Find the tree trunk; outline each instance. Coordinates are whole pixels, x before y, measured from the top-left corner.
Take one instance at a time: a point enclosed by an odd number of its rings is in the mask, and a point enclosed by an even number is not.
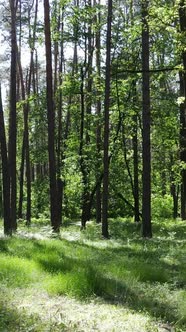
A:
[[[2,165],[0,160],[0,220],[3,216],[3,185],[2,180],[3,182],[2,177]],[[0,159],[2,159],[1,154],[1,147],[0,150]]]
[[[185,121],[186,115],[186,53],[184,45],[182,45],[182,54],[183,68],[183,72],[180,72],[180,93],[181,97],[184,97],[184,101],[181,103],[180,108],[180,158],[181,162],[186,163],[186,119]],[[181,172],[181,216],[182,220],[186,220],[186,169],[183,168]],[[185,34],[186,30],[186,12],[185,1],[181,0],[179,4],[179,11],[180,27],[181,33]]]
[[[103,166],[104,170],[103,179],[103,194],[102,217],[102,233],[103,237],[108,238],[109,238],[108,225],[108,198],[109,176],[109,121],[110,99],[110,91],[111,69],[111,34],[112,12],[112,0],[108,0],[108,6],[107,27],[106,50],[106,69],[105,86],[105,90],[104,113],[104,149]]]
[[[142,88],[143,112],[143,125],[142,140],[143,166],[142,181],[143,185],[142,202],[142,231],[143,237],[152,237],[151,220],[151,157],[150,134],[150,88],[149,65],[149,28],[147,19],[148,15],[148,0],[143,0],[142,5],[142,68],[143,72],[142,77],[142,84],[143,84]]]
[[[29,226],[31,222],[31,172],[30,157],[30,153],[29,132],[28,120],[29,110],[29,101],[28,101],[25,107],[24,114],[24,122],[25,142],[25,152],[26,170],[27,190],[27,203],[26,216],[27,226]],[[37,16],[38,14],[38,0],[36,0],[35,7],[35,13],[33,31],[33,35],[31,35],[31,28],[29,25],[30,46],[31,46],[30,61],[29,75],[28,79],[27,92],[28,99],[30,97],[31,89],[32,74],[34,73],[34,54],[36,35]]]
[[[1,86],[0,88],[0,143],[2,162],[2,168],[3,188],[3,199],[4,229],[4,234],[7,235],[11,235],[12,233],[12,227],[10,215],[10,180],[9,173],[8,160],[7,149],[6,138],[4,120],[2,103],[1,92]]]
[[[16,231],[17,227],[16,212],[16,197],[17,199],[16,190],[16,150],[17,130],[17,126],[16,103],[16,88],[17,66],[17,54],[16,31],[16,1],[10,0],[11,22],[11,63],[10,86],[10,104],[9,127],[9,145],[8,154],[9,160],[10,182],[10,205],[11,209],[10,214],[11,214],[10,219],[11,217],[12,231]]]
[[[101,67],[101,60],[100,55],[101,43],[100,28],[97,26],[100,25],[101,19],[100,9],[98,9],[98,13],[96,16],[96,25],[97,27],[95,39],[96,53],[96,58],[97,80],[97,87],[98,87],[96,92],[97,96],[96,108],[97,120],[96,136],[97,158],[96,183],[97,182],[100,176],[101,170],[101,148],[102,144],[101,135],[101,97],[100,93],[101,85],[101,71],[100,73]],[[96,221],[97,223],[101,223],[101,208],[102,210],[101,201],[102,196],[101,191],[101,183],[97,186],[96,195]],[[96,0],[94,0],[94,5],[98,4],[100,7],[100,0],[97,3]]]
[[[60,89],[58,96],[58,100],[57,104],[58,110],[58,117],[57,148],[57,180],[58,202],[58,211],[60,220],[60,224],[62,224],[62,208],[63,200],[64,182],[61,178],[61,172],[63,165],[63,155],[64,153],[62,145],[62,114],[63,101],[62,90]],[[60,40],[60,52],[59,71],[59,85],[62,85],[63,70],[64,60],[64,47],[63,43],[64,23],[64,7],[62,7],[61,11],[62,11],[60,16],[59,14],[58,23],[58,34],[59,32],[61,37]],[[57,52],[57,45],[56,47],[56,54]],[[59,23],[61,20],[61,24]],[[60,30],[61,27],[61,32]]]
[[[173,218],[176,219],[178,215],[178,189],[174,183],[171,183],[171,193],[173,200]]]
[[[80,167],[82,175],[82,186],[83,184],[82,193],[82,206],[81,225],[82,230],[86,227],[86,223],[88,219],[87,212],[87,206],[89,201],[88,192],[88,178],[84,153],[83,154],[84,138],[85,116],[85,107],[84,88],[84,78],[83,67],[81,70],[81,89],[80,87],[81,93],[81,110],[80,129],[80,144],[79,151],[80,163]]]
[[[138,116],[136,108],[136,99],[137,94],[136,87],[136,79],[134,79],[132,83],[133,93],[133,113],[134,111],[133,120],[133,134],[132,138],[133,154],[133,168],[134,178],[133,185],[134,205],[135,209],[134,210],[134,220],[135,222],[139,222],[140,221],[139,202],[139,173],[138,169],[139,165],[138,150]]]
[[[52,64],[51,41],[50,23],[49,4],[49,0],[44,0],[44,9],[45,31],[45,39],[46,61],[46,70],[47,92],[47,107],[48,129],[48,143],[49,165],[50,187],[50,201],[51,223],[54,232],[59,232],[60,227],[60,223],[58,214],[57,193],[56,168],[55,153],[55,116],[54,111],[53,92],[52,69]]]
[[[19,197],[18,214],[18,218],[21,219],[22,219],[23,215],[22,206],[23,208],[23,190],[24,174],[24,161],[25,157],[24,159],[25,153],[25,136],[23,132],[23,138],[22,149],[21,160],[20,171],[19,188]]]

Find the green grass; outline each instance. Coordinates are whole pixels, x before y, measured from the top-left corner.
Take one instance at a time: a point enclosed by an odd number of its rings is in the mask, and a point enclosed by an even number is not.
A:
[[[31,289],[46,291],[51,297],[65,295],[76,298],[82,301],[99,298],[108,303],[121,306],[137,313],[143,313],[153,319],[168,322],[178,331],[186,331],[186,232],[186,224],[180,221],[164,220],[153,222],[154,238],[150,240],[143,240],[140,235],[140,226],[125,220],[110,220],[111,240],[107,241],[103,240],[100,235],[100,226],[91,223],[84,232],[79,233],[79,226],[73,225],[62,227],[61,238],[53,238],[48,228],[31,227],[27,233],[23,226],[16,236],[9,238],[0,237],[0,288],[1,292],[13,289]],[[10,300],[9,306],[2,301],[0,305],[0,326],[4,326],[1,331],[11,331],[11,322],[17,325],[16,331],[48,331],[37,315],[33,318],[24,312],[21,321],[15,317],[20,317],[19,313],[12,309]],[[53,327],[52,331],[58,330],[63,331],[66,327],[62,323],[61,327]],[[25,328],[19,328],[24,321]],[[27,328],[33,325],[33,330]],[[36,328],[32,322],[36,322]]]

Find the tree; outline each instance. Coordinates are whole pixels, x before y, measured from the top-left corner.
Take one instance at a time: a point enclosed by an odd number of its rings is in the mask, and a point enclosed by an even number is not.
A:
[[[142,232],[144,237],[152,237],[151,222],[151,158],[150,135],[150,123],[151,119],[150,112],[150,88],[149,65],[149,35],[148,12],[148,0],[142,0],[142,72],[143,70],[142,77],[142,89],[143,111],[143,131],[142,135],[143,155],[143,176],[142,180],[143,182],[142,205],[142,221],[143,225]]]
[[[169,6],[167,1],[149,2],[144,0],[140,5],[133,1],[109,1],[104,3],[100,0],[64,0],[44,1],[45,23],[37,14],[38,1],[19,0],[15,2],[11,1],[13,16],[4,6],[4,21],[12,20],[13,34],[17,39],[17,49],[13,49],[14,41],[12,38],[12,54],[10,103],[10,125],[5,121],[6,131],[9,136],[9,162],[11,199],[15,212],[15,170],[20,166],[20,191],[18,216],[27,219],[28,224],[32,213],[37,219],[42,214],[48,217],[51,207],[51,225],[55,231],[59,231],[62,216],[71,219],[81,218],[83,229],[92,215],[99,223],[103,218],[102,233],[105,238],[109,237],[108,224],[108,216],[134,216],[137,222],[141,216],[141,199],[143,195],[143,237],[152,236],[151,223],[151,190],[152,194],[152,213],[156,214],[154,200],[166,200],[169,194],[169,200],[174,206],[174,217],[179,211],[178,197],[180,199],[179,185],[182,181],[182,218],[185,212],[185,149],[185,60],[184,56],[185,12],[184,2],[180,0],[175,6]],[[44,38],[46,51],[46,68],[39,45],[44,44]],[[1,21],[1,26],[7,41],[9,31]],[[176,78],[180,70],[180,99]],[[24,51],[31,57],[25,65]],[[179,143],[182,172],[180,176]],[[6,55],[3,55],[1,61],[3,67]],[[15,165],[15,150],[17,154],[17,167]],[[143,93],[143,107],[140,101]],[[183,68],[176,66],[182,62]],[[178,32],[178,13],[180,17]],[[149,41],[151,50],[149,55]],[[49,190],[51,204],[49,204]]]
[[[51,42],[50,21],[49,0],[44,0],[44,9],[45,31],[45,39],[46,61],[46,71],[47,93],[47,107],[48,129],[48,144],[49,166],[50,188],[50,202],[51,220],[51,224],[54,232],[59,232],[60,224],[60,219],[58,214],[57,193],[56,169],[55,146],[55,120],[53,96],[53,89],[52,66],[52,61]]]
[[[101,207],[102,209],[101,202],[101,181],[99,181],[100,174],[101,168],[101,149],[102,145],[101,132],[101,112],[102,108],[101,103],[101,28],[100,30],[101,17],[100,8],[98,8],[98,12],[96,15],[96,19],[95,17],[97,27],[96,30],[95,39],[96,55],[96,59],[97,81],[97,88],[96,95],[97,99],[96,104],[97,124],[96,131],[96,139],[97,155],[96,159],[97,159],[96,180],[97,184],[98,183],[96,191],[96,222],[99,223],[101,222]],[[94,4],[96,7],[97,3],[100,7],[100,0],[97,2],[94,0]]]
[[[5,235],[11,235],[12,233],[12,226],[10,216],[10,180],[9,173],[8,160],[7,147],[5,129],[4,119],[2,103],[1,90],[1,86],[0,88],[0,145],[1,153],[2,163],[3,191],[3,201],[4,221],[4,231]]]
[[[186,54],[184,42],[181,46],[182,57],[183,71],[180,71],[180,94],[183,99],[184,97],[184,99],[180,105],[180,158],[182,163],[186,163],[186,119],[185,121],[186,113]],[[181,218],[186,221],[186,170],[184,166],[181,172]],[[180,31],[183,36],[186,32],[186,10],[185,1],[181,0],[179,4],[179,9]]]
[[[11,222],[13,231],[16,231],[17,227],[16,214],[16,202],[17,196],[16,173],[16,153],[17,131],[17,125],[16,102],[16,89],[17,67],[17,52],[16,29],[16,21],[17,1],[13,0],[10,0],[11,24],[11,64],[10,87],[10,103],[9,126],[9,140],[8,157],[9,161],[10,181],[10,203],[11,211],[10,209],[11,218]]]
[[[31,27],[31,13],[34,2],[28,8],[28,22],[26,18],[26,21],[28,24],[29,29],[28,34],[28,41],[30,48],[30,60],[29,67],[26,73],[26,78],[24,79],[23,67],[21,61],[21,30],[22,26],[21,22],[22,16],[22,2],[20,1],[19,12],[20,10],[20,37],[19,48],[17,45],[18,53],[17,59],[18,65],[18,76],[21,90],[21,94],[20,98],[23,103],[23,108],[24,128],[23,133],[22,152],[21,156],[20,177],[19,188],[20,186],[19,204],[18,213],[18,217],[21,218],[23,217],[22,213],[23,199],[24,166],[26,173],[26,197],[27,201],[26,208],[26,219],[27,225],[30,225],[31,219],[31,175],[30,152],[29,125],[29,100],[31,93],[32,78],[34,73],[34,54],[36,35],[37,22],[38,8],[38,0],[36,0],[35,5],[34,14],[33,33]]]
[[[104,152],[103,165],[104,169],[103,180],[103,188],[102,221],[102,235],[106,238],[110,237],[109,236],[108,227],[108,198],[109,176],[109,122],[110,100],[110,92],[111,70],[111,35],[112,13],[112,0],[108,0],[108,6],[107,27],[106,50],[106,64],[105,85],[105,89],[104,112]]]

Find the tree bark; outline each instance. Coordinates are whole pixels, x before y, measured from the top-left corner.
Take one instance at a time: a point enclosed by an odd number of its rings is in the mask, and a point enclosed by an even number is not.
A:
[[[181,103],[180,108],[180,158],[181,162],[186,163],[186,56],[185,45],[182,45],[182,55],[183,69],[182,73],[180,70],[180,93],[181,97],[184,97],[184,101]],[[186,220],[186,169],[183,168],[181,172],[181,216],[182,220]],[[182,34],[185,34],[186,30],[186,10],[185,1],[181,0],[179,4],[179,12],[180,26],[180,30]]]
[[[79,151],[80,163],[80,167],[82,175],[82,186],[83,184],[82,193],[82,205],[81,226],[82,230],[86,227],[86,223],[89,218],[88,208],[89,204],[88,185],[88,179],[87,168],[85,158],[83,151],[84,143],[84,139],[85,119],[85,106],[84,85],[84,78],[85,74],[83,72],[83,68],[81,68],[81,89],[80,87],[81,93],[81,109],[80,130],[80,144]]]
[[[9,127],[9,144],[8,155],[9,161],[10,183],[10,205],[11,209],[10,214],[11,222],[13,231],[16,231],[17,228],[16,211],[17,187],[16,182],[16,150],[17,130],[17,126],[16,103],[16,89],[17,67],[17,53],[16,30],[16,1],[10,0],[11,22],[11,63],[10,86],[10,104]]]
[[[169,169],[170,179],[170,193],[172,197],[173,201],[173,214],[172,214],[174,219],[176,219],[178,216],[178,206],[179,190],[180,190],[179,185],[175,183],[175,175],[173,170],[172,167],[174,164],[173,152],[172,154],[171,152],[169,157],[170,159]]]
[[[96,182],[98,182],[99,176],[100,178],[101,168],[101,149],[102,145],[101,132],[101,97],[100,93],[101,83],[101,56],[100,52],[101,46],[100,26],[101,18],[100,9],[98,9],[98,12],[96,16],[96,34],[95,38],[96,54],[96,59],[97,81],[97,89],[96,93],[97,95],[96,110],[97,118],[96,137],[97,157]],[[97,186],[96,195],[96,221],[97,223],[101,223],[101,214],[102,206],[101,201],[102,197],[101,190],[101,183]],[[99,5],[100,7],[100,0],[97,1],[95,0],[93,5]]]
[[[81,108],[80,141],[80,165],[82,176],[82,204],[81,227],[82,229],[86,227],[86,223],[90,218],[90,214],[91,210],[90,205],[90,169],[89,162],[90,155],[85,151],[84,147],[90,145],[90,122],[91,118],[92,96],[92,65],[93,57],[92,34],[92,22],[93,21],[89,20],[88,25],[88,36],[85,35],[85,46],[84,71],[81,67]],[[88,0],[87,7],[88,5],[90,9],[92,5],[92,0]],[[86,95],[84,89],[85,91],[84,85],[86,85]],[[84,28],[86,32],[86,24]],[[87,83],[86,80],[86,76],[87,78]]]
[[[63,153],[64,155],[63,147],[64,147],[62,139],[62,133],[63,129],[62,124],[62,116],[63,100],[62,91],[61,88],[58,94],[57,105],[58,111],[57,109],[58,117],[57,139],[57,180],[58,202],[58,211],[60,220],[60,224],[62,224],[62,208],[63,200],[64,182],[61,178],[61,172],[63,165]],[[63,43],[64,35],[63,37],[64,29],[64,7],[62,7],[61,12],[61,14],[59,14],[58,21],[58,32],[60,35],[60,50],[59,69],[59,85],[63,84],[62,83],[63,72],[64,58],[64,41]],[[57,49],[59,49],[56,45],[56,52],[57,54]],[[57,61],[57,57],[56,60],[54,61]],[[60,23],[61,20],[61,25]],[[57,81],[57,77],[56,80]]]
[[[109,122],[110,100],[110,91],[111,69],[111,35],[112,13],[112,0],[108,0],[108,6],[107,27],[106,50],[106,69],[105,86],[105,90],[104,113],[104,149],[103,166],[104,170],[103,179],[103,189],[102,222],[102,234],[104,238],[109,238],[108,225],[108,199],[109,177]]]
[[[6,139],[5,128],[3,111],[1,93],[1,86],[0,88],[0,146],[1,150],[2,166],[3,189],[3,205],[4,225],[4,234],[7,235],[11,235],[12,233],[12,227],[10,215],[10,180],[8,163],[8,159],[7,148]]]
[[[50,19],[49,2],[48,0],[44,0],[44,9],[45,31],[45,39],[46,61],[46,71],[47,93],[47,107],[48,129],[48,144],[49,166],[50,188],[50,201],[51,223],[54,232],[59,232],[60,226],[60,222],[58,214],[57,193],[56,169],[55,146],[55,116],[54,112],[53,91],[52,66],[51,40],[50,23]]]
[[[143,182],[142,205],[142,231],[143,237],[152,237],[151,218],[151,154],[150,131],[150,87],[149,64],[149,37],[148,14],[148,0],[142,0],[142,68],[143,72],[142,77],[142,89],[143,111],[143,122],[142,143],[143,163],[142,184]]]
[[[3,216],[3,185],[2,180],[3,182],[2,177],[2,165],[0,160],[0,218],[4,217]],[[1,154],[1,148],[0,151],[0,159],[2,159]]]
[[[134,80],[133,83],[133,108],[134,112],[133,119],[133,134],[132,138],[133,152],[133,163],[134,183],[133,187],[134,203],[134,208],[135,206],[134,213],[134,218],[135,222],[139,222],[140,221],[139,204],[139,173],[138,169],[139,165],[138,150],[138,116],[136,108],[136,92],[137,94],[136,87],[136,80]]]

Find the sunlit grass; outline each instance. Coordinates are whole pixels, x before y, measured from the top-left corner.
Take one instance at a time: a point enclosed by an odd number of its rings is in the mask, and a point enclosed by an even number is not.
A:
[[[10,238],[0,238],[0,278],[1,288],[32,288],[45,291],[51,296],[65,295],[83,300],[87,300],[98,297],[110,303],[122,305],[138,312],[148,313],[153,318],[167,321],[176,326],[177,330],[186,329],[186,295],[185,291],[186,281],[186,263],[185,259],[186,245],[186,225],[182,222],[165,221],[155,222],[153,226],[155,235],[152,240],[142,240],[140,233],[140,226],[125,220],[110,220],[111,240],[107,241],[103,240],[100,235],[100,225],[89,224],[86,231],[79,233],[79,226],[74,225],[62,228],[61,238],[54,238],[49,227],[42,227],[39,231],[38,227],[31,227],[28,232],[23,226],[18,234]],[[4,314],[0,316],[3,325]]]
[[[17,257],[6,256],[2,256],[2,253],[0,256],[0,283],[1,285],[5,285],[8,287],[23,287],[27,286],[32,282],[36,281],[39,273],[37,268],[35,262],[31,261],[29,261],[26,259],[21,259]]]
[[[25,311],[27,310],[21,310],[21,312],[11,305],[11,299],[12,298],[8,297],[7,293],[3,293],[2,289],[0,289],[1,291],[0,308],[0,332],[25,332],[29,331],[36,332],[46,332],[44,331],[61,332],[68,331],[64,323],[56,324],[51,321],[44,321],[40,318],[38,314],[30,314]]]

